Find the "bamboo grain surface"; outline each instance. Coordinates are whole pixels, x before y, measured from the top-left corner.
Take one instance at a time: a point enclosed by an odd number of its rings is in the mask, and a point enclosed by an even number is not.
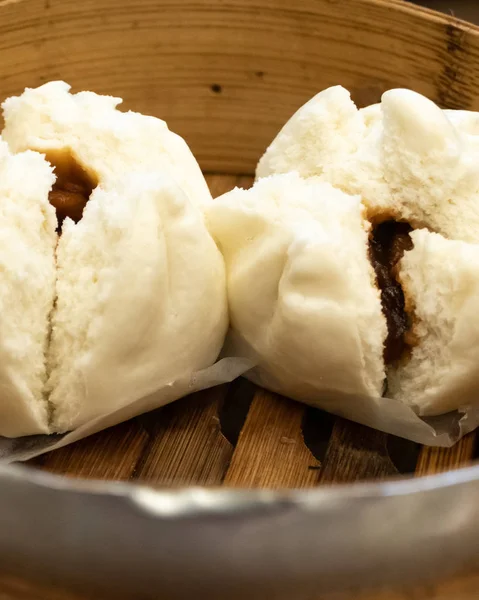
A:
[[[278,129],[295,110],[321,89],[339,83],[351,90],[353,99],[361,105],[376,103],[384,91],[392,87],[410,87],[449,108],[479,109],[479,77],[475,67],[479,58],[479,36],[474,26],[434,13],[401,0],[302,0],[293,4],[288,0],[231,0],[227,2],[206,0],[138,0],[134,5],[124,0],[1,0],[0,5],[0,71],[3,98],[53,79],[65,79],[77,90],[88,89],[123,97],[126,108],[163,117],[172,129],[185,137],[205,171],[228,173],[253,173],[257,160]]]

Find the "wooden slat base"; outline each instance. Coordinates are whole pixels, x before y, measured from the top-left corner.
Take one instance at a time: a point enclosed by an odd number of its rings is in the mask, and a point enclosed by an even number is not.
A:
[[[420,476],[432,474],[468,466],[472,461],[474,457],[477,436],[476,432],[472,432],[463,438],[451,448],[445,448],[423,447],[419,455],[415,473],[417,477]]]
[[[139,457],[147,445],[148,441],[148,436],[137,420],[131,420],[75,443],[32,460],[30,464],[61,475],[95,479],[128,480],[134,471]]]
[[[319,465],[304,444],[301,432],[301,425],[305,408],[301,405],[258,388],[233,455],[232,461],[223,484],[230,487],[291,488],[309,487],[316,485],[318,476],[316,470]]]
[[[397,475],[398,471],[388,455],[386,443],[388,435],[338,417],[335,423],[319,480],[320,483],[346,483],[366,479],[382,479],[388,476]]]
[[[150,431],[150,440],[143,450],[131,478],[161,486],[220,485],[233,452],[231,445],[221,433],[218,412],[228,388],[224,385],[188,397],[163,408]],[[150,415],[144,415],[143,420],[148,425]]]

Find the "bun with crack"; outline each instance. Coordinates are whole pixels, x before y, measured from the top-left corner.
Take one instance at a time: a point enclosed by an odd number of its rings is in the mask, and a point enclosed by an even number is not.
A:
[[[115,109],[118,100],[85,92],[71,96],[65,83],[54,82],[5,101],[5,141],[0,147],[0,209],[4,213],[0,237],[0,260],[4,266],[2,337],[3,400],[0,406],[0,434],[8,437],[53,431],[66,432],[214,363],[222,346],[227,325],[224,262],[205,225],[202,208],[212,201],[202,173],[183,139],[170,132],[163,121],[134,113],[121,113]]]
[[[3,104],[5,127],[2,133],[3,138],[15,152],[31,149],[45,154],[55,166],[59,183],[80,167],[92,182],[100,182],[103,188],[115,187],[117,178],[134,171],[167,173],[183,189],[191,202],[200,207],[212,201],[209,190],[198,164],[186,143],[181,137],[169,130],[165,122],[157,118],[130,111],[121,112],[115,108],[123,101],[119,98],[98,95],[88,91],[71,94],[69,85],[61,81],[53,81],[34,89],[26,89],[21,96],[8,98]]]
[[[479,290],[479,115],[462,111],[443,111],[426,98],[408,90],[392,90],[384,94],[381,103],[358,111],[346,90],[336,86],[317,95],[287,122],[258,164],[256,185],[249,191],[235,190],[216,201],[208,211],[209,223],[226,261],[231,320],[234,331],[259,356],[255,379],[273,390],[307,402],[334,409],[334,398],[343,395],[377,397],[384,395],[412,406],[422,416],[432,416],[478,403],[479,319],[475,314]]]

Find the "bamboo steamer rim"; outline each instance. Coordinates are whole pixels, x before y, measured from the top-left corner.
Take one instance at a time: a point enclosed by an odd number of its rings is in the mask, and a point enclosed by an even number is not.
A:
[[[292,4],[286,0],[177,0],[140,1],[133,6],[125,0],[87,0],[81,3],[70,0],[3,0],[0,4],[0,68],[3,97],[20,93],[27,86],[31,88],[53,79],[65,79],[76,90],[89,89],[125,98],[124,107],[164,118],[172,129],[185,137],[206,172],[252,174],[259,156],[288,117],[319,90],[340,83],[351,91],[353,99],[361,106],[377,102],[384,91],[393,87],[411,87],[445,107],[479,110],[479,78],[476,74],[479,57],[479,28],[456,18],[398,0],[305,0]]]

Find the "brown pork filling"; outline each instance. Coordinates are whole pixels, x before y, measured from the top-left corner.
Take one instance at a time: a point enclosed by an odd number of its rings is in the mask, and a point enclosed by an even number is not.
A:
[[[51,161],[56,166],[55,171],[57,178],[52,190],[49,194],[49,202],[53,205],[56,210],[58,225],[57,232],[61,231],[62,224],[65,218],[70,217],[76,224],[82,217],[83,211],[92,191],[95,186],[83,169],[70,158],[69,160],[55,161]]]
[[[402,257],[405,251],[409,250],[414,246],[409,233],[413,230],[409,224],[390,220],[381,223],[373,228],[369,244],[369,254],[371,263],[376,273],[377,283],[381,293],[382,309],[386,319],[388,331],[384,349],[384,360],[387,365],[399,360],[408,349],[408,345],[405,338],[410,326],[409,319],[405,309],[405,300],[402,288],[396,277],[396,265]]]

